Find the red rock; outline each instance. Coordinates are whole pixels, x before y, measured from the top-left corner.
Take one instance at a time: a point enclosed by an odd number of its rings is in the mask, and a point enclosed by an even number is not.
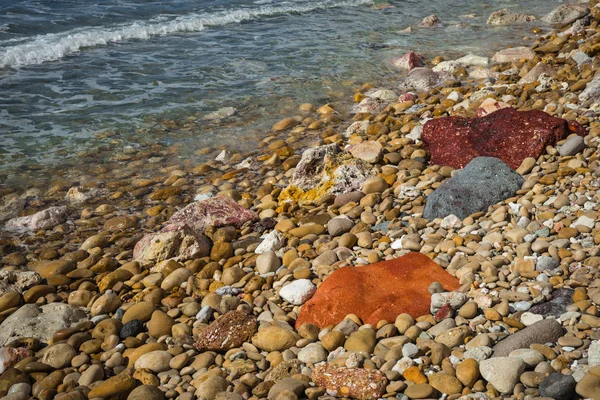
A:
[[[422,55],[415,53],[411,51],[398,58],[391,60],[391,62],[395,67],[407,70],[409,71],[415,68],[424,66],[424,58]]]
[[[429,313],[430,300],[431,296],[427,289],[431,283],[437,281],[448,291],[456,290],[460,286],[458,280],[452,276],[426,256],[420,253],[413,252],[395,259],[361,267],[344,267],[337,270],[326,279],[318,288],[314,296],[302,306],[300,314],[296,322],[296,329],[306,323],[312,323],[322,327],[339,323],[347,314],[356,314],[363,322],[375,325],[381,320],[393,321],[400,313],[408,313],[416,317]]]
[[[545,151],[546,146],[552,145],[574,132],[583,137],[586,133],[584,128],[576,122],[553,117],[546,113],[538,110],[524,111],[517,111],[511,108],[504,108],[482,117],[468,119],[456,116],[441,118],[428,121],[423,127],[422,138],[425,148],[431,153],[431,160],[432,164],[447,165],[457,169],[463,168],[474,158],[480,156],[486,156],[499,158],[512,168],[517,169],[525,158],[530,157],[536,158]]]
[[[453,310],[449,303],[447,303],[442,306],[434,315],[434,320],[438,322],[442,320],[453,316]]]

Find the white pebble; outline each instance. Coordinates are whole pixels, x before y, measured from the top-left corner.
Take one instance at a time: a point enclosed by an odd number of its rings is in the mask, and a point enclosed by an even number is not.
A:
[[[299,279],[285,286],[281,289],[279,293],[282,298],[288,302],[294,305],[302,305],[312,297],[316,291],[316,287],[310,280],[306,279]]]
[[[521,322],[527,326],[529,326],[543,319],[544,319],[542,315],[530,313],[531,312],[524,312],[521,316]]]

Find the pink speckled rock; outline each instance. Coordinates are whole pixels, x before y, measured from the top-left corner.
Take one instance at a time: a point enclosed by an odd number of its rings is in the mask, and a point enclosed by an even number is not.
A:
[[[162,231],[169,231],[178,230],[186,227],[196,234],[203,234],[206,227],[210,225],[217,227],[231,225],[238,227],[249,221],[258,220],[258,214],[239,205],[229,197],[219,196],[211,198],[193,203],[174,213],[168,224]]]
[[[7,347],[2,347],[0,350],[0,374],[1,374],[8,369],[23,359],[29,357],[33,355],[31,351],[26,348],[21,347],[17,348]]]
[[[398,58],[391,60],[391,62],[396,68],[404,69],[409,71],[415,68],[424,66],[424,57],[421,55],[411,51]]]
[[[200,351],[226,351],[240,346],[251,338],[257,330],[257,320],[255,316],[241,310],[234,310],[227,313],[212,323],[198,335],[198,339],[194,346]]]
[[[209,226],[219,227],[229,225],[240,227],[246,222],[258,219],[258,215],[254,212],[242,207],[228,197],[217,196],[213,198],[193,203],[176,212],[171,218],[166,226],[159,232],[146,235],[135,245],[133,255],[134,259],[143,265],[147,265],[169,259],[181,261],[208,255],[210,251],[211,242],[204,234],[205,229]]]
[[[375,369],[349,368],[332,364],[326,363],[317,366],[313,369],[312,378],[314,382],[317,386],[325,387],[329,393],[337,397],[346,397],[358,399],[378,399],[384,395],[387,384],[387,380],[384,374],[380,371]]]

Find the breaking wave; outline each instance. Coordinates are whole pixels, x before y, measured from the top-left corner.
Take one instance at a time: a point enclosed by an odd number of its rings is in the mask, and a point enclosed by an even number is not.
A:
[[[353,0],[339,1],[332,0],[299,6],[264,6],[251,9],[235,10],[210,14],[202,13],[194,13],[169,20],[165,17],[155,18],[149,21],[136,21],[129,24],[110,27],[83,27],[64,32],[36,36],[16,45],[6,45],[11,43],[22,41],[13,39],[0,44],[0,68],[10,67],[15,68],[58,60],[87,48],[92,48],[132,40],[146,40],[152,37],[188,32],[196,32],[201,31],[208,27],[214,27],[254,20],[258,18],[290,13],[305,13],[319,10],[342,7],[350,7],[371,4],[374,0]]]

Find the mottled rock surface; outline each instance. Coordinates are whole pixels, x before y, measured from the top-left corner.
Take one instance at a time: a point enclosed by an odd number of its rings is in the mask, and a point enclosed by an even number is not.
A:
[[[559,6],[543,17],[542,20],[549,23],[554,24],[567,24],[573,22],[578,19],[583,17],[589,13],[591,8],[586,4],[564,4]]]
[[[314,295],[302,308],[296,323],[296,328],[308,322],[322,327],[339,323],[347,315],[353,313],[359,316],[363,322],[375,325],[381,320],[393,321],[400,313],[408,313],[416,317],[429,312],[430,294],[426,288],[434,281],[440,282],[447,291],[455,290],[459,287],[458,280],[450,275],[446,271],[423,254],[413,252],[395,259],[361,267],[346,267],[338,269],[321,284]]]
[[[257,322],[256,317],[244,311],[236,310],[227,313],[212,323],[199,334],[195,347],[201,351],[225,351],[235,347],[239,347],[246,341],[248,341],[257,330]]]
[[[519,13],[509,9],[506,8],[493,12],[490,16],[487,21],[487,25],[498,26],[502,26],[527,23],[535,20],[535,16]]]
[[[2,270],[0,273],[0,296],[8,292],[14,291],[22,294],[24,290],[41,282],[41,278],[39,274],[33,271],[16,271]]]
[[[15,339],[25,337],[32,337],[46,343],[50,340],[56,331],[72,326],[87,319],[87,313],[81,308],[62,303],[52,303],[39,307],[33,304],[27,304],[23,306],[4,320],[0,326],[0,346],[4,345]]]
[[[600,101],[600,74],[598,74],[589,82],[588,82],[584,90],[580,93],[579,98],[580,101],[585,102],[585,101],[598,102]]]
[[[203,235],[206,227],[211,226],[218,227],[230,225],[238,227],[247,222],[257,220],[258,217],[256,213],[239,205],[229,197],[217,196],[204,200],[195,202],[174,213],[165,227],[159,232],[146,235],[135,245],[133,256],[135,260],[145,265],[168,259],[179,261],[206,256],[210,250],[210,241]]]
[[[432,27],[441,24],[441,20],[434,14],[431,14],[431,15],[424,17],[418,26],[421,27]]]
[[[513,169],[517,169],[525,158],[530,157],[536,158],[545,151],[546,146],[552,146],[558,141],[573,133],[583,136],[586,132],[584,128],[575,122],[553,117],[546,113],[538,110],[520,111],[510,108],[504,108],[480,118],[466,118],[455,116],[430,120],[423,126],[422,139],[426,148],[431,153],[431,162],[435,164],[446,165],[456,168],[463,168],[474,158],[480,156],[496,157],[503,161]]]
[[[0,374],[1,374],[8,369],[24,358],[32,356],[31,351],[25,348],[0,347]]]
[[[209,254],[211,245],[209,239],[205,236],[201,234],[197,235],[187,228],[165,232],[152,233],[144,236],[141,240],[136,243],[133,253],[133,258],[141,264],[146,265],[169,259],[176,261],[182,261],[194,258],[204,257]]]
[[[305,150],[300,161],[295,169],[289,186],[281,194],[278,200],[283,201],[292,199],[304,201],[315,201],[328,194],[339,194],[359,190],[364,182],[371,174],[371,168],[370,164],[362,160],[354,158],[351,154],[344,152],[335,143]]]
[[[25,231],[29,230],[33,231],[43,229],[49,229],[64,222],[67,217],[67,209],[63,206],[58,206],[56,207],[52,207],[27,216],[10,219],[5,225],[5,229],[11,231]]]
[[[552,66],[542,62],[537,63],[525,76],[520,79],[519,84],[533,83],[533,82],[537,81],[539,77],[543,74],[550,76],[555,76],[556,74]]]
[[[484,211],[490,206],[512,196],[522,185],[523,179],[520,175],[513,171],[501,160],[491,157],[476,157],[462,171],[444,183],[428,197],[423,216],[428,219],[442,218],[452,214],[462,219],[475,212]]]
[[[335,393],[336,397],[347,397],[359,399],[377,399],[383,396],[387,384],[387,380],[385,376],[381,371],[373,369],[353,368],[348,368],[326,363],[317,366],[313,371],[312,376],[314,383],[319,386],[324,387],[331,393]]]
[[[441,84],[445,81],[453,78],[451,73],[444,71],[437,72],[425,67],[418,68],[415,68],[411,70],[405,80],[399,85],[400,89],[406,90],[407,89],[414,89],[420,91],[427,91],[432,89],[432,88]]]

